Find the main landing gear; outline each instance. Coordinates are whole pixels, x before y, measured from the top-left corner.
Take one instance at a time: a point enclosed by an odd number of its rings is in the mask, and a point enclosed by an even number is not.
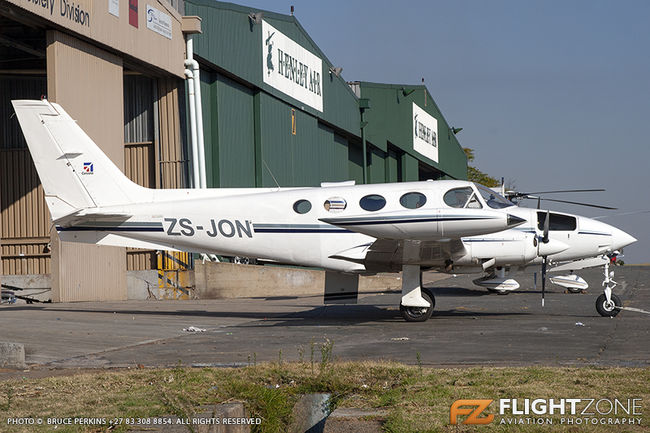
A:
[[[605,278],[602,284],[604,287],[604,293],[599,296],[596,301],[596,309],[601,316],[606,317],[615,317],[620,311],[620,307],[622,307],[622,303],[619,297],[611,292],[617,284],[613,279],[614,271],[610,273],[609,268],[610,260],[604,266],[604,274]]]
[[[404,265],[402,275],[402,296],[400,306],[400,312],[405,321],[410,322],[423,322],[427,320],[431,317],[435,304],[435,299],[432,293],[426,289],[422,288],[422,273],[419,265]]]

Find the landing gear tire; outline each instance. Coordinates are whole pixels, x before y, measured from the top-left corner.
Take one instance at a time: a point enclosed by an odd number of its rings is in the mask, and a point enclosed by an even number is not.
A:
[[[431,317],[433,310],[435,306],[435,299],[433,295],[425,289],[421,289],[421,296],[431,305],[427,308],[415,307],[406,307],[400,304],[400,312],[405,321],[410,322],[423,322],[427,320]]]
[[[601,294],[596,301],[596,308],[599,314],[604,317],[613,317],[617,315],[620,311],[617,307],[622,306],[622,302],[618,296],[614,294],[611,295],[611,303],[608,304],[605,294]]]
[[[567,288],[567,290],[569,293],[576,294],[583,293],[584,290],[579,288]]]
[[[487,290],[491,293],[495,293],[498,295],[507,295],[511,292],[510,291],[501,289],[492,289],[488,288]]]

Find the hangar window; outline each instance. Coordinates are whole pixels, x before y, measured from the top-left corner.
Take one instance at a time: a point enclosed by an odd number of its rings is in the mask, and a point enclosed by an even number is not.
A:
[[[577,225],[576,218],[572,216],[554,213],[550,213],[549,230],[552,231],[572,231],[576,229]],[[538,230],[544,230],[544,226],[546,218],[547,212],[537,212],[538,218]]]
[[[296,213],[300,214],[304,214],[308,213],[311,209],[312,208],[312,204],[307,200],[302,199],[297,201],[293,204],[293,209]]]
[[[464,187],[462,188],[455,188],[448,191],[443,197],[443,201],[449,206],[455,208],[474,208],[478,209],[482,208],[482,206],[476,195],[471,187]]]
[[[383,208],[386,204],[385,198],[380,195],[368,195],[364,197],[360,200],[360,207],[365,210],[370,211],[377,211]]]
[[[416,209],[421,207],[427,202],[425,195],[421,193],[417,192],[410,192],[403,195],[400,199],[400,204],[404,207],[410,209]]]
[[[332,212],[339,212],[344,210],[347,206],[346,200],[340,197],[331,197],[324,202],[324,207],[327,211]]]

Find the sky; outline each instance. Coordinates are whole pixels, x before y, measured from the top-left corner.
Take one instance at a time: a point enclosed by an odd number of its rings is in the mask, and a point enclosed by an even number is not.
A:
[[[624,260],[629,263],[650,263],[650,212],[638,213],[650,209],[650,50],[650,1],[551,0],[524,2],[516,0],[392,1],[381,0],[310,2],[271,0],[242,0],[239,4],[251,6],[251,10],[267,10],[288,15],[293,3],[296,17],[332,63],[343,68],[342,77],[348,81],[367,81],[418,85],[422,78],[450,125],[464,128],[457,136],[462,146],[475,149],[475,166],[494,177],[503,177],[520,191],[590,188],[606,188],[607,192],[556,195],[552,197],[601,204],[619,208],[614,211],[547,203],[541,207],[580,215],[604,217],[602,221],[616,226],[636,237],[638,242],[626,248]]]

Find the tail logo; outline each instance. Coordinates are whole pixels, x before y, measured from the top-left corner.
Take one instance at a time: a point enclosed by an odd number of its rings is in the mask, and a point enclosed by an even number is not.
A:
[[[94,174],[94,166],[92,162],[85,162],[84,161],[82,174],[85,175],[90,175]]]

